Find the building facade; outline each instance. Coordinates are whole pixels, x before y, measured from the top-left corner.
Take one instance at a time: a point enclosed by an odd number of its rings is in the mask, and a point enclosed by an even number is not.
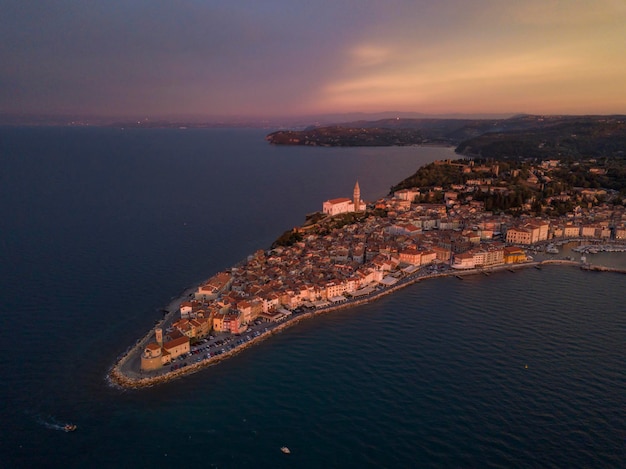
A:
[[[358,212],[365,209],[365,205],[360,196],[360,187],[357,180],[353,190],[353,199],[345,198],[337,198],[328,200],[323,202],[322,211],[325,214],[332,216],[344,213]]]

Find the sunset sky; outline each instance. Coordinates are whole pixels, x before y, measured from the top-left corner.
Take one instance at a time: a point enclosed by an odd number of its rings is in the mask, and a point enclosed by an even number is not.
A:
[[[198,0],[0,1],[0,113],[84,114],[110,116],[289,116],[331,113],[399,111],[433,114],[460,113],[626,114],[626,0],[327,0]]]

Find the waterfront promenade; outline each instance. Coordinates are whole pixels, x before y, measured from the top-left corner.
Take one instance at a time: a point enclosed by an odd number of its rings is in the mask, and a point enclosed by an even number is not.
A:
[[[399,280],[395,285],[387,287],[379,287],[371,293],[358,298],[348,299],[340,303],[318,308],[300,309],[282,321],[269,323],[257,322],[241,335],[219,334],[200,347],[192,347],[197,353],[176,363],[176,370],[169,366],[150,372],[140,371],[140,357],[146,344],[154,340],[154,328],[122,355],[108,373],[108,379],[112,384],[126,388],[141,388],[157,385],[196,372],[225,360],[303,320],[319,315],[372,302],[407,286],[424,280],[454,276],[460,279],[474,275],[488,275],[501,271],[515,272],[517,270],[532,267],[540,268],[554,265],[580,268],[588,270],[626,273],[626,270],[595,266],[569,260],[548,259],[546,260],[494,266],[489,268],[458,270],[447,268],[442,271],[430,271],[425,267]],[[165,327],[171,322],[182,302],[187,300],[196,288],[192,287],[186,290],[181,296],[170,303],[166,309],[167,313],[155,327]]]

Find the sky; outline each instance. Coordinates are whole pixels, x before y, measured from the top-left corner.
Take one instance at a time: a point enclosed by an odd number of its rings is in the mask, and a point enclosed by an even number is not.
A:
[[[177,116],[262,117],[318,115],[336,113],[414,112],[428,114],[491,114],[495,113],[566,114],[626,114],[626,0],[303,0],[112,0],[50,1],[0,0],[0,113],[158,117]]]

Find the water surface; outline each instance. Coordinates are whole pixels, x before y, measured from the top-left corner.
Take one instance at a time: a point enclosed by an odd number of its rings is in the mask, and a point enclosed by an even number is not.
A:
[[[271,244],[281,232],[298,224],[327,198],[349,196],[357,178],[365,200],[373,200],[425,162],[454,156],[450,149],[425,147],[340,149],[269,146],[259,130],[137,130],[59,129],[0,129],[0,364],[3,375],[0,396],[3,402],[0,453],[5,467],[106,467],[202,465],[208,467],[368,467],[621,467],[625,458],[626,427],[623,289],[626,276],[556,268],[422,282],[378,302],[306,321],[226,362],[162,386],[140,391],[124,391],[108,387],[104,379],[110,363],[161,316],[160,308],[187,287]],[[68,421],[78,423],[78,431],[69,435],[58,428]],[[625,256],[610,255],[610,261],[626,267]],[[293,450],[287,457],[278,449],[285,444]]]

